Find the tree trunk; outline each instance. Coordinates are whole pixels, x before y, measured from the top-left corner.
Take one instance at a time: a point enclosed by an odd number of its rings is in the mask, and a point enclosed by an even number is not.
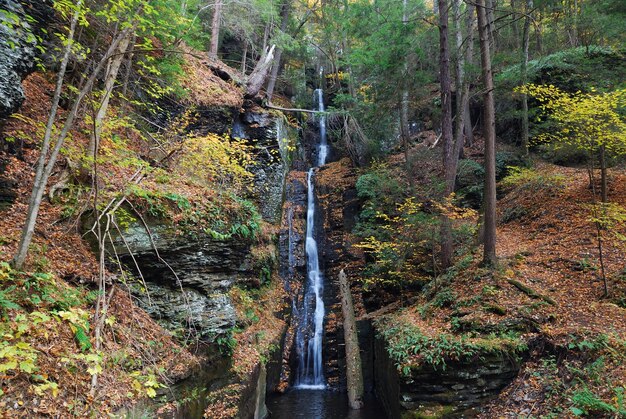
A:
[[[277,79],[279,73],[282,66],[282,62],[281,61],[283,52],[281,48],[277,48],[275,58],[272,67],[268,84],[267,89],[267,96],[268,102],[271,102]],[[290,8],[290,0],[286,0],[283,4],[281,10],[281,24],[280,29],[282,33],[286,33],[289,18]]]
[[[339,274],[339,282],[342,305],[344,337],[345,342],[346,360],[347,391],[350,407],[353,409],[361,409],[363,406],[363,395],[364,391],[362,370],[360,352],[353,302],[351,293],[346,274],[342,268]]]
[[[453,0],[454,22],[455,31],[456,51],[455,76],[456,96],[456,107],[455,111],[456,115],[453,153],[455,165],[455,175],[459,157],[462,153],[464,143],[465,111],[468,106],[469,100],[469,87],[465,80],[464,68],[465,64],[465,54],[463,54],[463,37],[461,19],[461,0]]]
[[[134,48],[137,36],[136,33],[133,33],[130,43],[131,49],[128,56],[122,89],[122,97],[127,98],[130,79],[131,74],[132,70],[132,66],[134,57]],[[124,103],[124,109],[126,109],[126,106],[131,102],[127,100]]]
[[[126,36],[119,42],[119,46],[110,60],[105,76],[105,84],[104,95],[96,114],[93,125],[94,131],[91,136],[89,146],[87,151],[89,156],[96,156],[96,152],[99,147],[99,143],[102,130],[103,121],[106,115],[109,103],[118,74],[126,52],[130,42],[131,37],[134,32],[126,31]]]
[[[219,42],[219,35],[221,24],[221,20],[222,0],[216,0],[212,21],[211,30],[211,36],[209,53],[209,57],[213,59],[217,59],[218,50]]]
[[[244,42],[244,50],[242,56],[242,60],[240,70],[242,76],[245,76],[247,67],[247,56],[249,44],[247,40],[245,41]]]
[[[474,38],[474,11],[475,7],[473,3],[471,2],[467,4],[466,12],[467,16],[466,24],[467,30],[467,39],[466,41],[467,45],[465,55],[465,63],[467,66],[471,66],[473,62]],[[473,146],[474,139],[470,108],[470,83],[465,76],[464,83],[464,91],[461,93],[466,94],[466,99],[464,107],[464,120],[465,124],[464,133],[466,138],[465,141],[465,145],[469,147]]]
[[[42,144],[40,155],[38,159],[33,188],[29,201],[29,207],[26,220],[24,225],[16,254],[13,260],[13,264],[16,269],[21,269],[24,263],[32,237],[39,208],[44,191],[40,192],[42,179],[44,174],[46,159],[49,149],[55,121],[58,109],[66,71],[72,49],[75,34],[82,5],[82,0],[79,0],[76,6],[76,10],[72,17],[66,45],[58,74],[50,111]]]
[[[450,56],[448,42],[448,4],[447,0],[438,0],[439,16],[440,50],[440,85],[441,93],[442,119],[441,123],[443,147],[443,159],[445,186],[445,190],[444,197],[447,198],[453,193],[456,174],[456,164],[457,156],[454,156],[454,151],[452,127],[451,86],[449,63]],[[451,225],[446,215],[442,215],[441,238],[441,262],[444,269],[451,266],[453,253],[453,249]]]
[[[540,57],[541,56],[543,52],[543,25],[541,13],[539,11],[538,15],[539,15],[535,25],[534,26],[535,30],[535,34],[536,50]]]
[[[267,78],[274,55],[275,45],[272,45],[270,48],[265,50],[248,79],[246,86],[246,92],[245,96],[250,98],[255,96],[258,94]]]
[[[482,75],[485,92],[484,97],[484,125],[485,153],[484,163],[485,167],[484,196],[484,248],[483,261],[485,265],[492,266],[496,263],[496,190],[495,167],[495,112],[494,108],[493,83],[489,43],[488,24],[485,11],[485,0],[478,0],[477,7],[478,27],[480,44]]]
[[[529,58],[529,50],[530,30],[531,18],[530,14],[533,7],[533,0],[527,0],[525,10],[526,15],[524,23],[523,32],[522,62],[521,65],[521,85],[525,85],[527,82],[527,69]],[[529,156],[529,131],[528,108],[528,99],[526,94],[522,94],[522,135],[521,142],[524,150],[525,156]]]
[[[495,27],[495,14],[496,0],[486,0],[485,10],[487,22],[487,32],[490,45],[490,53],[494,54],[496,50]]]
[[[515,10],[517,5],[515,0],[510,0],[510,5],[512,13],[511,14],[511,20],[510,25],[512,30],[513,42],[513,46],[516,50],[520,47],[519,42],[519,29],[517,19],[518,21],[518,16]]]
[[[601,201],[604,203],[608,202],[608,188],[607,171],[605,151],[605,146],[601,145],[599,149],[599,154],[601,177]]]
[[[402,82],[400,114],[400,134],[404,150],[405,162],[405,168],[409,182],[412,186],[412,181],[413,177],[411,173],[408,150],[409,148],[409,124],[408,120],[409,108],[408,70],[408,53],[405,58],[404,63]],[[403,12],[402,23],[406,28],[407,22],[407,16],[406,12],[407,6],[407,0],[403,0]]]

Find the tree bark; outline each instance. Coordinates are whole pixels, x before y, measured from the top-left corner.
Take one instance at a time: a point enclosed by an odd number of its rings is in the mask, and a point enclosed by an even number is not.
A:
[[[493,90],[494,90],[491,64],[488,25],[485,9],[485,0],[478,0],[477,7],[478,29],[480,42],[482,77],[485,91],[484,98],[484,126],[485,156],[484,160],[485,170],[484,193],[484,233],[483,244],[484,248],[483,261],[485,265],[492,266],[496,263],[496,190],[495,167],[495,111]]]
[[[491,54],[495,53],[496,49],[495,26],[495,16],[496,0],[486,0],[485,10],[487,22],[487,31],[488,37],[490,44],[490,52]]]
[[[360,352],[354,309],[351,293],[346,274],[342,268],[339,274],[339,282],[342,305],[344,335],[346,356],[346,366],[347,388],[349,402],[351,409],[361,409],[363,406],[363,395],[364,391],[362,370]]]
[[[529,48],[530,32],[531,16],[529,15],[532,11],[533,5],[533,0],[527,0],[525,10],[526,15],[524,23],[523,32],[522,60],[521,67],[521,78],[520,82],[523,87],[527,82],[527,70],[529,58]],[[521,141],[526,158],[529,154],[529,134],[528,99],[526,94],[522,94],[522,113],[521,122],[522,126]]]
[[[242,76],[245,76],[247,68],[247,56],[249,44],[247,40],[245,41],[244,42],[244,50],[242,56],[242,60],[240,70]]]
[[[449,66],[450,56],[448,42],[448,0],[438,0],[439,16],[440,52],[440,81],[442,116],[441,127],[442,131],[443,151],[443,158],[445,189],[444,197],[447,198],[454,192],[454,188],[456,173],[456,164],[457,156],[454,156],[454,151],[452,123],[451,88],[450,71]],[[441,262],[444,269],[450,266],[452,262],[453,248],[451,226],[450,221],[446,215],[443,215],[441,229]]]
[[[411,185],[413,184],[413,178],[410,167],[409,156],[409,124],[408,120],[409,108],[408,69],[409,65],[408,64],[409,55],[405,56],[402,81],[402,84],[400,114],[400,133],[404,150],[405,162],[407,176]],[[407,0],[403,0],[403,12],[402,23],[405,28],[407,24]]]
[[[599,156],[601,176],[601,201],[604,203],[608,202],[608,187],[607,170],[606,159],[605,146],[601,145],[599,149]]]
[[[469,105],[469,87],[465,77],[464,69],[467,59],[467,55],[463,53],[463,34],[461,20],[461,0],[453,0],[454,22],[455,29],[456,51],[455,82],[457,95],[456,108],[455,133],[454,148],[453,155],[456,156],[455,163],[455,173],[458,163],[458,159],[462,154],[464,142],[464,132],[466,124],[466,110]],[[468,43],[467,48],[470,47]]]
[[[211,36],[209,54],[209,58],[217,59],[218,50],[219,44],[219,35],[221,24],[221,20],[222,0],[216,0],[214,11],[212,19],[211,30]]]
[[[274,55],[275,45],[272,45],[271,47],[265,50],[248,79],[246,86],[246,97],[253,97],[258,94],[267,78]]]
[[[268,102],[271,102],[277,79],[279,73],[282,66],[282,52],[283,52],[281,48],[277,48],[273,65],[271,71],[270,76],[267,87],[267,96]],[[285,0],[282,6],[281,11],[281,22],[280,31],[285,34],[289,18],[290,8],[290,0]]]
[[[519,41],[519,29],[517,19],[518,21],[518,16],[515,12],[516,6],[517,8],[516,0],[510,0],[510,7],[512,12],[511,15],[511,20],[510,24],[512,31],[513,41],[513,45],[515,49],[520,48]]]
[[[474,38],[474,20],[475,12],[474,14],[475,6],[471,2],[467,4],[466,14],[467,12],[467,18],[466,22],[467,34],[465,57],[465,65],[470,66],[473,62]],[[464,81],[464,89],[462,93],[466,94],[466,98],[464,108],[464,120],[465,126],[464,131],[465,137],[465,145],[469,147],[473,146],[474,139],[470,108],[470,82],[465,76]]]
[[[125,36],[121,40],[115,53],[111,58],[108,65],[105,76],[105,82],[104,95],[96,114],[94,121],[94,131],[91,136],[89,146],[87,151],[89,156],[96,156],[102,131],[103,120],[105,118],[109,103],[118,74],[120,68],[129,45],[134,30],[132,31],[125,31]]]

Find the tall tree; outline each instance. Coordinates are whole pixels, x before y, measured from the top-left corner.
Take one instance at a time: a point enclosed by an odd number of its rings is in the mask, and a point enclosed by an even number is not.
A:
[[[217,58],[219,42],[219,35],[221,27],[221,21],[222,7],[223,5],[222,0],[216,0],[214,7],[214,9],[211,26],[211,37],[210,42],[209,57],[213,59]]]
[[[484,162],[485,170],[484,193],[483,248],[484,246],[483,261],[485,265],[493,266],[496,262],[496,187],[495,164],[495,123],[494,88],[490,53],[489,32],[489,24],[486,14],[485,0],[478,0],[476,7],[478,23],[479,40],[481,55],[481,69],[484,88],[484,120],[483,133],[485,145],[484,150]]]
[[[450,71],[449,67],[450,55],[448,40],[448,12],[449,6],[447,0],[438,0],[439,18],[439,43],[440,53],[439,57],[440,67],[440,83],[442,112],[441,123],[441,136],[443,147],[443,159],[445,186],[445,198],[449,197],[454,191],[454,186],[456,174],[456,161],[458,157],[454,155],[454,150],[452,126],[451,86]],[[446,268],[450,266],[452,262],[453,250],[451,223],[448,217],[444,214],[442,219],[441,236],[441,262],[443,267]]]
[[[404,77],[402,77],[401,107],[400,114],[400,132],[403,144],[405,156],[405,162],[409,179],[411,182],[413,178],[410,173],[408,153],[409,143],[409,121],[408,123],[409,104],[408,71],[409,67],[408,63],[409,55],[407,54],[404,63]],[[405,30],[408,22],[407,13],[407,0],[403,0],[403,9],[402,20],[403,28]]]
[[[531,15],[533,7],[533,0],[526,0],[524,23],[523,32],[522,49],[521,72],[520,82],[522,86],[527,83],[527,70],[529,58],[530,24],[531,26]],[[528,108],[528,100],[526,94],[522,94],[522,111],[521,122],[522,126],[521,141],[525,155],[528,156],[529,152],[529,131]]]
[[[279,71],[282,66],[282,57],[283,49],[279,47],[276,50],[276,51],[268,83],[267,90],[267,94],[268,102],[271,102],[277,79]],[[289,19],[289,15],[291,6],[291,0],[285,0],[282,5],[280,15],[281,19],[280,30],[283,34],[286,32]]]
[[[463,149],[464,141],[464,133],[466,126],[466,118],[468,117],[469,97],[469,83],[466,81],[464,69],[468,60],[471,56],[472,51],[471,44],[473,40],[471,36],[471,18],[468,27],[468,42],[463,51],[463,36],[462,23],[461,0],[453,0],[453,5],[456,48],[455,77],[456,96],[457,94],[456,107],[456,114],[454,139],[454,156],[460,156]],[[472,5],[468,5],[468,13],[471,17],[471,9]],[[459,163],[455,159],[455,165]]]

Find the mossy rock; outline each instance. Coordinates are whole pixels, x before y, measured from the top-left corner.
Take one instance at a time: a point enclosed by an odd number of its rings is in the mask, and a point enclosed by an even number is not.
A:
[[[434,404],[433,405],[423,406],[419,410],[413,411],[408,411],[402,414],[401,419],[437,419],[450,417],[452,415],[456,412],[456,408],[450,405]]]

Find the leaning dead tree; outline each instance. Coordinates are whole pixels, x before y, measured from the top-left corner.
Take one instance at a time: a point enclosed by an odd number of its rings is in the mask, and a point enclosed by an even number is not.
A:
[[[257,95],[263,86],[269,74],[274,57],[275,45],[271,45],[273,46],[266,48],[263,54],[257,63],[254,69],[248,78],[245,95],[247,97],[253,97]]]
[[[361,409],[363,406],[363,395],[364,391],[362,370],[360,352],[354,309],[351,293],[346,274],[342,268],[339,274],[339,282],[342,305],[344,337],[345,343],[346,361],[347,390],[350,407],[353,409]]]

